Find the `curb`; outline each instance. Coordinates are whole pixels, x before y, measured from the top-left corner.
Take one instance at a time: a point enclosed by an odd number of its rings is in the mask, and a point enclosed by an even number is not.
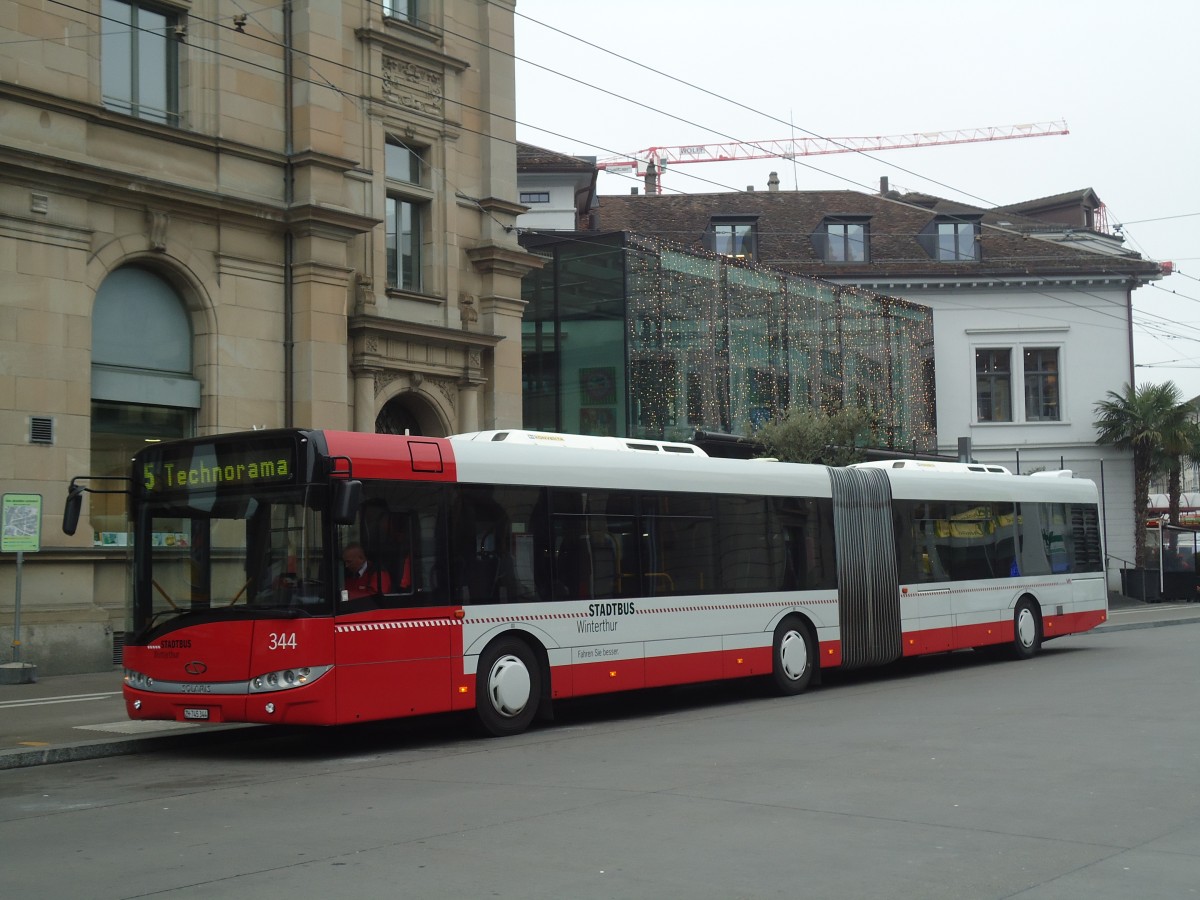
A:
[[[36,748],[0,751],[0,771],[39,765],[89,760],[117,756],[160,751],[176,747],[199,748],[239,740],[261,739],[280,733],[271,726],[264,727],[273,730],[268,735],[261,730],[264,726],[237,724],[226,726],[215,726],[213,730],[194,734],[183,733],[170,735],[146,736],[94,742],[81,742]]]
[[[1168,619],[1156,621],[1100,625],[1086,633],[1101,633],[1154,628],[1177,625],[1196,624],[1200,623],[1200,617],[1188,617],[1190,618]]]

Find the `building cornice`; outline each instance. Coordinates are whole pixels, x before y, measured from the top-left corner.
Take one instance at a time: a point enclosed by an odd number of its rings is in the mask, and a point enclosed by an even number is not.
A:
[[[1123,289],[1140,286],[1157,279],[1131,273],[1089,274],[1056,276],[1046,275],[960,277],[955,278],[895,277],[857,278],[826,273],[820,276],[823,280],[842,286],[851,286],[882,293],[913,290],[946,291],[1030,289],[1047,289],[1069,287],[1118,287]]]
[[[137,136],[147,140],[185,146],[213,153],[220,153],[274,165],[283,165],[286,158],[283,152],[230,140],[172,125],[167,125],[112,112],[97,105],[59,97],[21,86],[0,81],[0,101],[8,100],[55,113],[76,117],[102,128],[111,128],[127,136]]]
[[[303,204],[294,206],[287,210],[286,221],[293,230],[301,232],[320,233],[329,236],[345,239],[371,231],[376,225],[381,224],[382,220],[358,214],[344,208],[327,206],[320,204]]]
[[[439,66],[460,73],[470,68],[468,61],[444,53],[438,46],[438,35],[396,20],[388,20],[388,30],[381,30],[377,27],[366,27],[357,29],[355,35],[364,45],[377,46],[381,49],[430,66]]]
[[[485,349],[492,348],[505,339],[502,335],[493,335],[446,327],[409,322],[367,314],[358,314],[350,317],[348,324],[348,333],[352,339],[363,338],[374,335],[394,339],[419,341],[427,345],[463,350],[468,348]]]
[[[477,271],[484,274],[498,274],[521,278],[532,271],[541,269],[546,261],[543,257],[532,254],[522,250],[505,247],[494,244],[488,244],[483,246],[466,250],[466,254]]]

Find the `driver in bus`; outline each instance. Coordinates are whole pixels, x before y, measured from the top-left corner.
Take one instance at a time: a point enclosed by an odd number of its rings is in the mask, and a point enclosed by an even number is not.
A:
[[[358,543],[352,543],[347,545],[343,552],[343,561],[345,569],[345,577],[344,588],[347,599],[353,599],[391,591],[391,579],[389,574],[370,562],[362,545]]]

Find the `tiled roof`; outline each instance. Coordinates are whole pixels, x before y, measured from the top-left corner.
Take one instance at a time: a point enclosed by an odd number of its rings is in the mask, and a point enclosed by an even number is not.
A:
[[[1072,205],[1087,206],[1094,209],[1102,204],[1092,188],[1083,189],[1020,202],[997,207],[997,210],[1031,213],[1050,207]]]
[[[859,191],[780,191],[677,195],[608,195],[600,196],[597,226],[602,231],[625,231],[665,241],[693,250],[704,250],[704,236],[712,217],[755,217],[757,225],[757,262],[771,268],[827,278],[852,278],[866,282],[889,278],[931,278],[976,280],[981,277],[1045,276],[1128,276],[1143,280],[1161,277],[1158,265],[1135,254],[1106,255],[1027,235],[1040,222],[1008,210],[989,210],[926,195],[906,195],[893,199]],[[917,237],[936,217],[959,214],[984,222],[981,239],[982,253],[980,261],[944,262],[931,259]],[[869,261],[865,263],[827,263],[819,256],[813,236],[828,215],[869,217]]]
[[[573,156],[521,142],[517,142],[517,166],[519,171],[566,172],[595,172],[595,157],[583,157]]]

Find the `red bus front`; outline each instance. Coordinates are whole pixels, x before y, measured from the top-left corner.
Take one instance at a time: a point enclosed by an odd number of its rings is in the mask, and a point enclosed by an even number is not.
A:
[[[134,527],[133,622],[124,650],[126,706],[131,718],[226,723],[337,724],[448,710],[462,705],[471,695],[461,695],[461,608],[434,604],[425,588],[428,574],[397,575],[395,583],[382,573],[347,574],[345,555],[366,537],[362,520],[355,524],[357,500],[345,496],[359,472],[437,482],[452,478],[452,459],[442,462],[440,442],[399,438],[384,448],[393,455],[383,462],[356,452],[355,434],[282,430],[245,435],[201,438],[150,447],[135,457],[131,504]]]
[[[182,627],[155,637],[142,646],[127,646],[123,652],[126,674],[124,692],[128,713],[132,718],[211,722],[265,722],[300,724],[327,724],[337,719],[332,665],[334,654],[331,618],[272,619],[242,621],[221,621]]]

